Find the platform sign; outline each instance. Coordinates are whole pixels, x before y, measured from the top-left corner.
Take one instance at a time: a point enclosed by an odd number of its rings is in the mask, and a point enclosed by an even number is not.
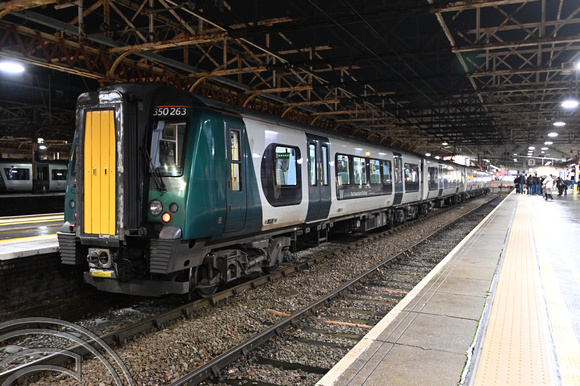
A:
[[[536,164],[536,160],[534,159],[528,159],[527,164],[529,166],[535,166]]]

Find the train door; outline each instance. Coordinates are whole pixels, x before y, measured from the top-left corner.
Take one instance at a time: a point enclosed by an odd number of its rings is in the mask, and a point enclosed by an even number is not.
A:
[[[331,200],[331,190],[329,180],[329,157],[330,151],[328,138],[321,137],[307,134],[308,177],[308,182],[309,202],[306,222],[321,220],[327,218],[330,210]]]
[[[40,164],[36,163],[36,169],[37,181],[34,181],[33,184],[33,190],[46,191],[50,189],[49,184],[49,164]]]
[[[84,148],[83,152],[84,156],[83,172],[84,176],[84,232],[91,234],[115,235],[116,205],[116,149],[115,118],[114,109],[87,111],[85,117]]]
[[[247,182],[245,179],[245,150],[243,145],[245,136],[244,125],[242,121],[228,116],[223,116],[226,127],[226,160],[227,164],[226,173],[226,188],[227,186],[225,232],[231,232],[240,231],[244,229],[246,218],[247,200]]]
[[[393,161],[394,165],[394,174],[393,178],[394,180],[395,194],[393,204],[396,205],[400,204],[402,201],[404,189],[403,168],[402,155],[398,153],[394,153]]]

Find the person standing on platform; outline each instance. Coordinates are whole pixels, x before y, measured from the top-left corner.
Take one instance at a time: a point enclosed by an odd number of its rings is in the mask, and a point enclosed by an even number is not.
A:
[[[554,182],[551,174],[544,179],[543,184],[544,196],[546,201],[547,201],[549,197],[552,201],[553,200],[552,193],[552,189],[554,185]]]
[[[538,176],[536,172],[533,177],[533,194],[536,195],[540,194],[540,181]]]
[[[533,193],[533,178],[531,174],[531,172],[526,179],[527,189],[527,193],[528,195],[532,195]]]
[[[519,185],[520,187],[519,192],[520,194],[524,194],[525,193],[524,190],[526,182],[526,178],[524,174],[522,173],[520,176],[519,181]]]
[[[563,179],[560,177],[558,177],[556,181],[556,186],[558,190],[558,196],[562,196],[564,192],[565,187],[565,183]]]
[[[516,194],[519,194],[520,192],[520,187],[519,180],[520,182],[520,177],[518,174],[514,179],[514,185],[516,189]]]

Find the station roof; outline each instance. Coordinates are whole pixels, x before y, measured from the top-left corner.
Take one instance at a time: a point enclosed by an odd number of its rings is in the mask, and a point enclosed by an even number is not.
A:
[[[0,3],[0,59],[12,58],[27,66],[27,74],[15,78],[0,74],[0,146],[19,146],[40,137],[50,140],[70,140],[74,127],[74,104],[77,94],[116,82],[163,82],[209,97],[408,150],[442,156],[460,154],[502,165],[520,165],[532,146],[534,159],[576,160],[580,152],[579,108],[567,110],[560,106],[565,97],[578,97],[578,72],[575,65],[580,53],[580,3],[572,0],[382,0],[283,0],[97,0],[16,0]],[[565,126],[553,126],[556,121],[565,122]]]

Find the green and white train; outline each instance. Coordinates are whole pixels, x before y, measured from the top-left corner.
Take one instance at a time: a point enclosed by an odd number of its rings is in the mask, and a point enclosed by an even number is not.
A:
[[[435,206],[458,202],[489,191],[490,177],[477,169],[423,157],[417,154],[383,146],[198,97],[187,92],[155,84],[122,84],[106,87],[97,92],[83,94],[78,99],[77,126],[66,194],[65,222],[58,236],[63,264],[86,266],[85,281],[103,291],[150,296],[195,293],[209,295],[220,285],[256,271],[274,272],[296,241],[308,237],[325,239],[329,231],[367,231],[380,227],[389,227],[428,213]]]

